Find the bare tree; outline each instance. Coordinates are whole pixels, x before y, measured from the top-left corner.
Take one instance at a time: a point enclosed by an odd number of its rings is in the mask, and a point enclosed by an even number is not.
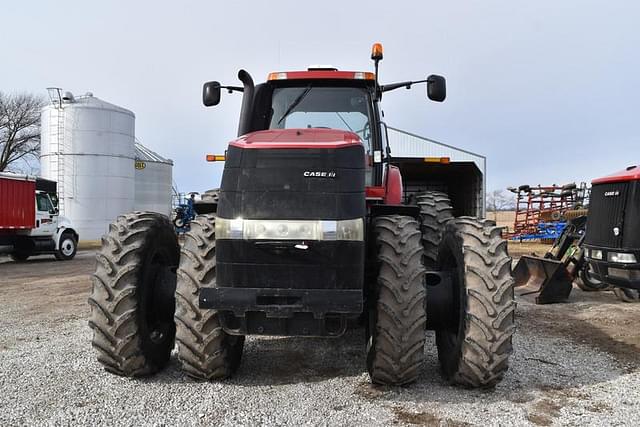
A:
[[[490,192],[487,196],[487,208],[488,212],[493,212],[494,216],[494,220],[497,221],[497,212],[507,210],[513,208],[514,204],[513,199],[502,190],[495,190]]]
[[[16,162],[23,161],[28,165],[28,159],[38,159],[40,145],[40,111],[44,102],[43,98],[32,94],[25,93],[10,95],[0,92],[0,171],[15,169]]]

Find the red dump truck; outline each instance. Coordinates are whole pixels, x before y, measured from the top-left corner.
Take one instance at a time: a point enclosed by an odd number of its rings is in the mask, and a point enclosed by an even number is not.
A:
[[[30,176],[1,172],[0,177],[0,253],[7,253],[16,261],[26,261],[31,255],[52,254],[59,260],[71,260],[75,255],[79,238],[78,233],[73,228],[70,220],[60,215],[56,206],[56,182]]]

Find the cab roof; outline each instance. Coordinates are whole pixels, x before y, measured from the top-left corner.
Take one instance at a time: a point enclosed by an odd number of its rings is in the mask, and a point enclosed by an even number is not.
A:
[[[305,71],[291,71],[273,72],[269,74],[267,79],[268,81],[281,80],[321,79],[359,80],[366,80],[372,83],[375,81],[375,73],[358,71],[340,71],[334,68],[327,68],[319,69],[311,68]]]

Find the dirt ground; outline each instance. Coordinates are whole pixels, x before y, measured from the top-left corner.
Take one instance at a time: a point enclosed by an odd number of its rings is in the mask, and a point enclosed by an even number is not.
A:
[[[582,361],[574,368],[575,360],[555,354],[553,348],[567,348],[579,358],[580,349],[602,357],[601,363],[613,363],[615,374],[606,374],[601,384],[591,385],[597,391],[606,386],[606,378],[618,378],[626,372],[635,379],[640,369],[640,304],[626,304],[617,300],[612,292],[587,293],[575,288],[568,303],[542,306],[535,305],[531,296],[520,296],[520,290],[516,290],[518,305],[516,313],[518,332],[516,352],[520,352],[500,397],[485,397],[497,405],[509,405],[521,411],[527,423],[535,425],[551,425],[563,420],[576,404],[586,405],[586,413],[599,417],[585,424],[612,423],[608,415],[615,412],[623,424],[633,425],[633,420],[624,420],[625,412],[610,402],[591,400],[581,388],[582,381],[574,369],[590,370]],[[44,337],[20,331],[26,325],[45,324],[64,335],[77,334],[71,326],[81,321],[84,335],[89,310],[86,302],[90,289],[90,275],[94,267],[94,252],[83,249],[73,261],[57,262],[51,257],[36,257],[25,263],[15,263],[0,257],[0,325],[2,329],[14,331],[4,336],[0,333],[0,360],[8,354],[20,354],[22,346],[30,346]],[[446,384],[423,384],[407,391],[390,391],[368,385],[357,366],[341,361],[343,374],[356,376],[353,394],[359,401],[354,410],[368,402],[388,401],[387,410],[374,424],[390,422],[407,425],[468,425],[482,422],[482,409],[466,409],[480,412],[456,412],[456,405],[478,404],[482,407],[483,395],[456,391],[450,393],[467,398],[461,403],[439,403],[439,398],[430,399],[434,387],[438,390],[448,390]],[[286,366],[275,364],[266,378],[260,380],[274,386],[291,383],[288,379],[292,371],[308,372],[318,360],[300,362],[309,354],[320,354],[334,346],[323,341],[305,341],[303,349],[289,350],[284,341],[251,341],[249,349],[261,346],[260,358],[264,357],[265,348],[274,356],[279,353],[288,362]],[[315,382],[334,381],[328,372],[341,366],[313,370],[319,379],[311,381],[307,387],[321,387]],[[559,375],[560,380],[545,380],[543,373],[540,378],[526,379],[533,368]],[[514,253],[544,252],[546,245],[512,246]],[[354,358],[359,366],[358,346],[349,343],[347,357]],[[90,374],[112,381],[93,361]],[[530,353],[521,353],[534,340],[545,345]],[[187,380],[176,378],[177,373],[168,373],[171,382],[181,383]],[[535,392],[523,391],[526,383],[537,384]],[[87,341],[79,347],[90,357],[90,345]],[[450,414],[466,414],[463,420],[452,420]],[[8,388],[9,380],[0,376],[0,384]],[[237,386],[250,393],[250,383]],[[250,355],[245,364],[254,364]],[[344,410],[350,409],[349,403],[345,403]],[[30,424],[29,418],[19,418]],[[438,375],[431,369],[430,376]],[[520,424],[516,418],[511,423]],[[502,423],[494,420],[488,424]],[[568,387],[562,385],[566,379]]]

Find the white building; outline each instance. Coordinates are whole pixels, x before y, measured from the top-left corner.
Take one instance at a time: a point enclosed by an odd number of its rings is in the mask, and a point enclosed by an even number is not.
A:
[[[59,89],[50,89],[51,103],[43,108],[41,115],[41,173],[43,177],[58,182],[59,209],[62,214],[70,218],[79,232],[81,240],[97,240],[108,230],[108,225],[119,215],[132,211],[138,206],[151,206],[168,216],[170,209],[171,185],[171,163],[152,152],[159,159],[145,172],[146,167],[136,173],[136,156],[148,151],[141,146],[137,151],[135,140],[135,116],[133,112],[95,97],[90,93],[79,97]],[[164,180],[151,188],[149,175]],[[136,193],[142,196],[140,203],[136,203]],[[166,195],[161,193],[160,188],[168,188]],[[137,179],[141,184],[137,193]]]

